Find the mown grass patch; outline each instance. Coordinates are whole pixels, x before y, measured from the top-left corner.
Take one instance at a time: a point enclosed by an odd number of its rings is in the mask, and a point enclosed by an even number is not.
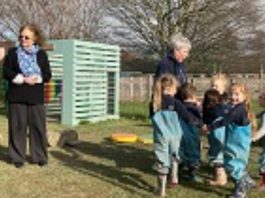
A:
[[[23,198],[87,198],[89,197],[102,198],[112,197],[117,198],[127,198],[153,197],[152,190],[156,183],[155,175],[151,169],[153,162],[152,145],[146,145],[139,143],[126,144],[116,143],[108,140],[112,133],[121,131],[126,132],[132,132],[139,135],[152,132],[151,126],[148,117],[148,112],[147,103],[133,103],[132,107],[128,104],[121,104],[121,119],[95,123],[87,123],[73,128],[79,132],[80,143],[74,147],[56,148],[49,148],[49,166],[41,168],[35,165],[27,164],[21,169],[17,169],[8,163],[7,150],[7,121],[4,115],[0,115],[0,131],[2,136],[0,150],[0,186],[1,198],[12,198],[16,197]],[[168,197],[194,198],[205,197],[213,198],[222,197],[230,192],[232,186],[231,181],[228,186],[220,188],[210,186],[206,183],[198,184],[189,182],[183,179],[177,188],[171,190],[167,190]],[[248,169],[256,181],[259,181],[258,168],[258,160],[261,147],[255,146],[252,150]],[[206,157],[207,149],[202,149],[203,163],[199,174],[206,180],[212,178],[212,169],[208,166]],[[49,123],[49,129],[57,132],[67,127],[54,123]],[[263,197],[263,193],[252,190],[248,192],[248,197]],[[202,136],[203,143],[206,144],[206,137]]]

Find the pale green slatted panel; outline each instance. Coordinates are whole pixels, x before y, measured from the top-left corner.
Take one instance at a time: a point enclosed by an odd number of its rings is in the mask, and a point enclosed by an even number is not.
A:
[[[119,48],[118,48],[114,46],[114,47],[109,45],[95,44],[90,45],[89,42],[83,45],[76,45],[74,46],[77,50],[78,48],[77,52],[81,53],[85,52],[83,53],[94,53],[96,52],[101,53],[99,52],[104,53],[105,51],[105,54],[114,54],[118,52],[119,52]]]
[[[76,84],[88,82],[94,82],[95,83],[100,82],[98,83],[103,82],[107,82],[107,80],[105,79],[102,80],[98,79],[94,78],[96,79],[90,78],[92,79],[81,78],[77,79],[76,77],[75,82]]]
[[[76,111],[76,118],[87,117],[94,115],[105,115],[103,116],[107,115],[105,113],[105,107],[97,108],[93,108],[91,107],[89,108],[85,111]]]
[[[52,79],[55,80],[62,80],[62,78],[63,68],[59,68],[58,66],[58,68],[54,68],[52,64],[51,65]]]
[[[52,79],[55,80],[62,80],[63,70],[63,68],[61,67],[53,67],[52,63],[51,65]]]
[[[86,82],[91,84],[96,83],[101,83],[99,84],[103,83],[102,84],[107,82],[108,78],[107,80],[107,77],[102,75],[101,77],[101,75],[95,76],[90,76],[85,74],[85,71],[84,74],[79,73],[79,74],[75,76],[76,78],[75,83],[79,84],[82,83]]]
[[[103,75],[99,73],[97,76],[89,75],[85,74],[85,71],[84,74],[78,73],[79,74],[75,76],[77,77],[79,76],[80,78],[76,78],[75,80],[77,80],[74,82],[83,82],[84,80],[85,79],[81,79],[83,78],[87,78],[85,80],[86,80],[89,82],[97,82],[95,81],[102,82],[106,82],[108,80],[106,76],[107,75]]]
[[[88,105],[84,107],[77,106],[76,108],[76,112],[81,112],[85,113],[88,112],[86,111],[91,112],[95,110],[98,110],[103,112],[104,110],[105,112],[105,105],[99,104],[97,105]]]
[[[84,83],[80,84],[82,83],[76,83],[76,86],[75,84],[74,89],[81,88],[79,89],[83,88],[88,90],[92,88],[105,89],[106,89],[106,88],[105,84],[100,83],[102,84],[97,83],[99,84],[93,83],[94,84],[88,83],[85,82],[85,85]]]
[[[85,41],[81,41],[75,40],[75,47],[79,47],[83,48],[81,47],[86,46],[87,48],[87,46],[91,49],[97,49],[99,48],[103,50],[107,50],[112,51],[119,50],[119,47],[117,46],[105,44],[99,43],[89,42],[87,41],[83,42]]]
[[[100,99],[105,99],[106,101],[107,97],[107,96],[102,97],[98,97],[93,95],[89,96],[85,95],[77,95],[76,98],[78,100],[74,100],[77,101],[89,99],[91,100]]]
[[[119,68],[113,67],[111,65],[108,67],[104,67],[106,66],[102,67],[100,65],[100,67],[96,65],[92,64],[93,65],[89,65],[89,70],[94,72],[95,71],[107,72],[110,71],[119,72],[120,70]],[[83,65],[76,65],[77,68],[75,69],[79,70],[83,70],[81,71],[86,70],[84,69],[88,67],[84,65]]]
[[[76,94],[77,98],[76,96],[75,102],[77,103],[81,101],[84,101],[89,102],[95,104],[102,102],[105,102],[102,100],[106,100],[106,95],[105,91],[101,90],[103,91],[96,92],[94,93],[90,93],[88,94],[80,92]],[[95,101],[96,98],[99,101]]]
[[[103,90],[90,90],[90,95],[88,96],[95,98],[106,98],[107,91],[102,89]],[[78,97],[84,95],[85,97],[88,90],[82,90],[78,89],[80,90],[75,90],[75,92],[73,92],[77,95],[76,96],[78,100]],[[94,97],[97,96],[99,97]]]
[[[77,75],[75,76],[80,75],[90,77],[95,77],[106,78],[106,74],[101,72],[95,71],[88,69],[90,70],[84,70],[76,69],[75,74]]]
[[[85,45],[77,42],[76,47],[76,51],[75,58],[78,59],[77,64],[80,65],[87,64],[87,66],[94,67],[110,67],[114,68],[119,67],[119,60],[120,62],[119,55],[119,48],[115,46],[115,47],[103,44],[95,44],[89,43],[89,45]]]
[[[99,58],[105,57],[107,61],[108,60],[114,60],[116,61],[118,57],[117,56],[118,53],[110,53],[108,54],[103,52],[103,53],[99,51],[97,52],[93,52],[90,50],[84,50],[88,52],[81,52],[79,51],[75,54],[74,59],[77,60],[81,59],[82,60],[93,60],[94,58],[98,59]]]
[[[62,80],[63,70],[63,55],[59,54],[54,54],[50,53],[49,58],[49,60],[52,72],[52,79],[61,80]]]
[[[86,105],[94,105],[92,106],[80,106],[80,103],[76,103],[76,111],[82,109],[86,111],[90,109],[94,111],[106,111],[106,104],[105,106],[106,100],[106,85],[107,83],[106,74],[96,71],[91,72],[91,71],[88,67],[85,69],[81,70],[81,72],[77,69],[75,73],[76,83],[77,86],[75,91],[77,99],[81,96],[82,98],[82,93],[84,94],[88,91],[89,91],[89,95],[84,95],[84,97],[86,97],[89,102],[90,103]],[[78,83],[86,81],[89,87],[90,88],[83,88],[85,87],[79,88]],[[95,104],[99,105],[100,107],[99,109],[95,109]],[[96,86],[101,85],[101,89]],[[98,99],[98,102],[96,103],[94,102]],[[92,86],[96,88],[91,88]],[[99,102],[100,101],[101,101],[100,105]]]
[[[75,93],[76,97],[75,101],[82,100],[86,99],[84,98],[90,99],[92,99],[90,100],[97,98],[95,99],[101,98],[105,98],[103,99],[107,98],[106,96],[106,92],[105,90],[99,91],[89,90],[88,89],[89,93],[88,95],[87,92],[82,91],[84,90],[75,90],[74,95]]]
[[[114,89],[117,88],[117,81],[120,79],[111,79],[108,76],[108,72],[112,72],[119,74],[120,70],[120,48],[117,46],[72,40],[62,40],[58,41],[54,41],[55,49],[56,53],[62,53],[66,58],[63,66],[68,68],[63,78],[68,81],[64,91],[68,91],[68,94],[64,94],[67,101],[64,102],[64,107],[73,107],[68,109],[68,111],[64,113],[64,124],[76,125],[79,121],[90,120],[104,120],[107,118],[118,118],[118,114],[112,117],[106,115],[110,105],[117,106],[119,99],[117,95],[118,91]],[[116,97],[114,101],[108,103],[109,97]],[[109,80],[113,80],[115,82],[108,82]],[[119,78],[119,75],[115,75],[115,77]],[[116,109],[119,107],[110,107]],[[71,96],[72,100],[68,100]],[[115,86],[113,88],[108,86]],[[114,94],[110,93],[114,91]]]
[[[74,93],[79,94],[86,94],[89,90],[89,95],[96,93],[106,93],[107,91],[106,87],[104,88],[105,87],[95,88],[97,87],[93,88],[78,88],[80,87],[76,88]]]
[[[84,60],[79,60],[78,63],[76,63],[77,68],[75,69],[81,68],[85,66],[86,68],[91,70],[93,68],[101,70],[99,69],[101,68],[96,68],[99,67],[112,67],[116,68],[117,67],[117,63],[113,62],[99,62],[90,60],[89,62]]]
[[[106,112],[106,106],[104,105],[95,105],[91,106],[86,106],[86,108],[82,107],[77,107],[76,110],[76,114],[77,112],[76,116],[77,118],[85,116],[96,115],[94,114],[106,115],[105,110]]]
[[[75,102],[76,104],[76,106],[87,106],[92,104],[93,105],[98,105],[102,104],[102,102],[106,101],[103,99],[100,100],[94,101],[92,102],[88,100],[80,100]]]
[[[105,114],[103,114],[100,112],[93,112],[95,113],[87,114],[81,114],[77,117],[76,118],[80,121],[85,121],[83,120],[92,121],[100,121],[105,120]]]
[[[89,48],[89,46],[83,46],[82,48],[77,46],[75,46],[75,51],[77,56],[78,53],[79,55],[88,54],[93,54],[103,56],[119,56],[119,50],[116,49],[114,50],[109,51],[109,50],[97,48]]]
[[[76,81],[77,83],[80,79],[81,78],[86,78],[88,81],[89,79],[90,78],[95,80],[96,78],[98,81],[102,79],[104,81],[108,80],[107,79],[107,77],[106,72],[102,73],[104,72],[97,72],[96,74],[94,70],[93,72],[90,70],[86,70],[88,71],[84,70],[80,71],[79,70],[75,72]]]
[[[52,74],[52,79],[55,80],[62,80],[63,70],[63,55],[61,54],[52,53],[48,53],[48,58],[50,63]],[[47,106],[47,115],[51,116],[54,115],[60,115],[61,113],[61,106],[60,101],[57,97],[56,99],[53,99]]]
[[[82,54],[87,53],[87,54],[91,53],[91,54],[95,53],[96,54],[111,55],[117,53],[115,54],[119,53],[119,50],[117,49],[113,49],[109,50],[106,46],[106,49],[105,47],[101,48],[98,46],[90,47],[92,46],[86,45],[75,45],[75,49],[76,53]]]
[[[112,55],[114,56],[107,55],[109,56],[97,54],[92,54],[93,53],[89,54],[76,54],[75,56],[75,60],[77,64],[79,61],[80,60],[91,62],[93,61],[104,62],[104,63],[107,62],[113,62],[117,63],[119,61],[119,57]]]
[[[88,65],[88,66],[90,65],[95,67],[96,66],[105,67],[103,66],[109,67],[107,66],[114,67],[118,67],[117,65],[120,59],[116,58],[115,59],[112,57],[108,58],[110,57],[93,57],[95,58],[85,59],[76,59],[75,57],[75,64],[82,66],[83,65]]]

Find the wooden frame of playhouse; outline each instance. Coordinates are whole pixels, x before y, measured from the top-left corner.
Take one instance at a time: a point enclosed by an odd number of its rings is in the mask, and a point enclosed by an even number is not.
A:
[[[89,121],[94,122],[109,119],[119,119],[119,102],[120,64],[120,48],[117,46],[90,42],[77,40],[51,40],[45,48],[47,51],[53,76],[51,81],[45,85],[45,98],[48,116],[59,118],[62,124],[70,126],[74,126],[84,121]],[[0,43],[0,47],[6,50],[15,45],[15,43],[4,42]]]

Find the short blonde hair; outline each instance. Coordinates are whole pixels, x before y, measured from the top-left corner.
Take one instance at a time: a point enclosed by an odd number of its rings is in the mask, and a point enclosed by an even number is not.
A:
[[[170,37],[169,44],[172,50],[173,49],[179,50],[182,49],[186,49],[190,50],[192,46],[190,40],[186,37],[181,34],[183,33],[177,33],[175,34],[174,34]]]
[[[228,88],[229,84],[229,80],[227,75],[222,73],[218,73],[218,74],[213,75],[211,81],[212,84],[217,81],[221,81],[224,85],[226,89]]]

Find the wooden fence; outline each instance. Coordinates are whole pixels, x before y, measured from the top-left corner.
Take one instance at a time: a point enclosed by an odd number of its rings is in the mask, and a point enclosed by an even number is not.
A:
[[[120,101],[149,101],[152,93],[153,79],[153,74],[135,74],[137,75],[123,76],[121,77],[120,92]],[[257,74],[249,73],[247,74],[232,74],[229,76],[230,82],[241,82],[246,84],[253,97],[256,97],[258,92],[265,87],[265,80],[262,74]],[[211,77],[204,74],[188,74],[188,81],[196,86],[199,96],[202,97],[204,92],[210,87],[210,83]]]

